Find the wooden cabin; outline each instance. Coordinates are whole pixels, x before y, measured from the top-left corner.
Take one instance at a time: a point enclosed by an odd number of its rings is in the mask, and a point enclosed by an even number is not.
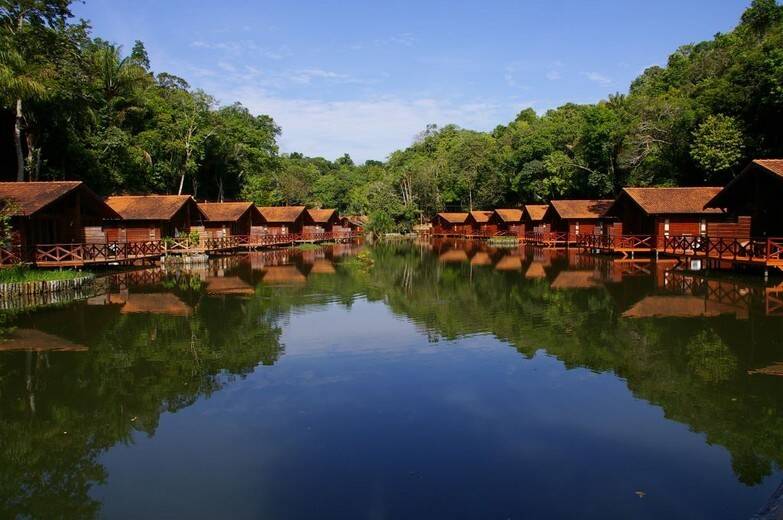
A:
[[[106,202],[122,219],[105,222],[104,227],[108,241],[132,242],[160,240],[166,237],[174,237],[189,233],[191,230],[202,231],[206,216],[191,195],[124,195],[107,197]]]
[[[614,236],[652,236],[651,244],[660,249],[666,236],[708,236],[711,230],[717,234],[727,233],[738,238],[748,238],[750,233],[750,218],[733,222],[717,208],[704,208],[722,189],[718,187],[648,187],[644,188],[624,188],[606,214],[618,219],[614,227]]]
[[[335,227],[340,227],[340,219],[335,209],[307,209],[305,213],[303,228],[303,234],[309,235],[328,232],[332,232]]]
[[[338,223],[333,228],[334,231],[340,233],[340,234],[359,233],[363,232],[368,221],[368,217],[363,215],[351,215],[339,217]]]
[[[0,182],[0,202],[5,205],[10,216],[11,232],[11,245],[20,246],[25,253],[35,245],[83,243],[105,243],[106,239],[101,226],[104,219],[119,219],[119,215],[81,181],[55,181],[51,182]]]
[[[517,236],[524,235],[524,227],[522,223],[523,213],[523,209],[495,209],[490,216],[490,221],[496,228],[497,234],[508,235],[513,235]]]
[[[544,216],[550,205],[545,204],[527,204],[522,207],[521,228],[521,235],[524,235],[528,233],[543,233],[549,231],[548,225],[544,222]]]
[[[568,242],[573,242],[578,235],[600,234],[602,223],[607,211],[614,201],[610,200],[603,200],[590,199],[586,200],[552,200],[543,217],[543,224],[547,225],[551,233],[559,233],[566,234]]]
[[[783,159],[758,159],[753,161],[736,177],[725,187],[710,200],[706,204],[706,208],[723,210],[726,214],[739,220],[743,217],[750,220],[750,236],[755,237],[783,237],[783,182]]]
[[[468,213],[464,212],[440,212],[435,215],[432,220],[432,231],[433,235],[465,235],[470,233],[471,229],[467,224]]]
[[[223,238],[231,236],[250,236],[252,226],[260,226],[264,223],[261,214],[252,202],[204,202],[197,204],[207,218],[204,225],[207,236],[211,238]]]
[[[468,234],[475,236],[494,236],[497,231],[497,225],[490,220],[493,212],[489,211],[475,210],[469,212],[466,221],[466,226],[469,230]]]
[[[253,229],[253,234],[299,234],[302,232],[306,216],[305,215],[306,210],[305,206],[274,206],[270,207],[260,207],[258,208],[262,216],[263,222],[261,226]]]

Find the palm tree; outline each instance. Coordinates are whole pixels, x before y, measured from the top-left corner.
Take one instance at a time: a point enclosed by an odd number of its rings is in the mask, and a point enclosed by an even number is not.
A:
[[[151,78],[146,69],[129,56],[122,58],[120,47],[102,41],[94,52],[92,58],[93,70],[96,80],[96,86],[100,93],[104,106],[104,125],[111,126],[120,122],[127,111],[133,109],[133,97],[137,90],[150,82]]]
[[[46,94],[46,88],[41,80],[41,76],[30,69],[21,54],[14,50],[9,41],[0,41],[0,99],[5,106],[14,106],[15,113],[14,138],[17,160],[17,181],[24,181],[24,172],[25,166],[22,145],[22,128],[24,123],[23,100],[30,100],[43,98]]]

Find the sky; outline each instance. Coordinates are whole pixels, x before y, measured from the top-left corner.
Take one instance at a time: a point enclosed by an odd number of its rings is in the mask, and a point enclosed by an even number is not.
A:
[[[429,122],[442,126],[450,123],[476,130],[488,130],[511,121],[520,110],[532,106],[539,114],[567,102],[594,103],[615,92],[626,92],[631,81],[650,65],[664,65],[668,56],[681,45],[705,40],[734,28],[750,0],[490,0],[466,2],[458,0],[379,1],[367,0],[209,1],[189,0],[88,0],[73,7],[74,14],[91,22],[93,34],[121,45],[128,53],[136,39],[145,42],[154,72],[171,72],[213,95],[221,105],[239,101],[256,114],[269,114],[283,130],[279,142],[282,152],[297,152],[334,159],[348,152],[355,161],[383,160],[394,150],[407,147]]]

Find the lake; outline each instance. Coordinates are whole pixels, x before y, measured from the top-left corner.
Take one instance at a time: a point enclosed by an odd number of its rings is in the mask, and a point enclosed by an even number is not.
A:
[[[104,277],[92,298],[71,304],[0,315],[0,516],[43,518],[498,518],[749,518],[767,503],[783,479],[783,289],[752,276],[715,278],[681,270],[671,262],[619,261],[563,251],[535,249],[495,249],[479,242],[442,241],[368,246],[337,245],[315,250],[266,252],[214,259],[209,265],[180,270],[147,269]]]

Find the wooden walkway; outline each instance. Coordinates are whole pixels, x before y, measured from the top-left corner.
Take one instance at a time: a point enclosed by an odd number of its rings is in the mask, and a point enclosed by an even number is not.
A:
[[[26,254],[18,247],[0,248],[0,267],[26,263],[45,268],[68,267],[115,264],[130,264],[141,262],[154,261],[165,255],[216,254],[257,250],[267,248],[330,241],[342,242],[357,238],[361,235],[355,232],[347,233],[324,232],[312,234],[292,234],[242,235],[194,240],[188,237],[159,240],[130,242],[82,243],[58,244],[39,244]]]

